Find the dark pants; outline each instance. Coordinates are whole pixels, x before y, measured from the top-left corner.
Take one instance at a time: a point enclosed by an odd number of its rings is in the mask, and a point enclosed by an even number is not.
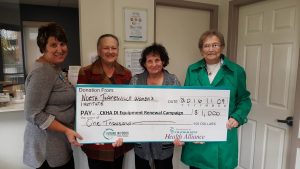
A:
[[[162,160],[153,159],[155,160],[154,161],[155,169],[173,169],[172,158],[174,157],[172,156],[166,159]],[[149,161],[141,158],[139,156],[135,155],[135,165],[136,169],[151,169],[150,166]]]
[[[122,156],[118,158],[113,161],[106,161],[100,160],[96,160],[89,158],[88,159],[89,168],[92,169],[122,169],[123,159],[124,156]]]
[[[38,169],[75,169],[74,165],[74,161],[73,157],[72,157],[67,164],[64,165],[59,167],[50,167],[47,162],[47,161],[44,162],[41,167],[37,168]]]

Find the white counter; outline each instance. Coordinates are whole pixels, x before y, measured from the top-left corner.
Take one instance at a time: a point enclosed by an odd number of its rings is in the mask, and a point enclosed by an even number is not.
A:
[[[0,169],[33,169],[23,164],[23,137],[26,124],[24,113],[24,103],[20,103],[16,104],[10,104],[4,107],[0,107],[0,151]],[[86,155],[82,152],[80,148],[73,147],[74,152],[75,166],[76,169],[88,169],[88,165]],[[134,154],[131,150],[126,156],[124,160],[124,169],[134,169]]]
[[[23,162],[23,138],[26,122],[24,117],[23,104],[16,104],[14,105],[12,104],[5,107],[1,107],[0,110],[0,151],[0,169],[30,169],[30,168],[24,165]]]
[[[26,121],[24,115],[24,104],[18,103],[20,104],[11,104],[4,107],[0,107],[0,150],[0,169],[31,169],[31,168],[23,164],[23,138]],[[88,169],[88,165],[86,155],[82,152],[80,148],[73,148],[74,152],[75,166],[76,169]],[[175,148],[173,160],[174,169],[186,169],[189,168],[182,163],[180,161],[181,148]],[[126,154],[123,165],[123,169],[135,169],[134,162],[134,153],[132,149],[131,151]]]
[[[11,102],[10,104],[6,105],[8,106],[0,107],[0,113],[4,112],[8,112],[23,111],[24,109],[24,103],[12,104]]]

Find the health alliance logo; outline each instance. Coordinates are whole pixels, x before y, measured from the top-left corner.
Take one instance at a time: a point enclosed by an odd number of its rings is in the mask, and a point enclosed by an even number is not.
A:
[[[190,129],[182,128],[178,128],[170,127],[169,131],[170,132],[165,134],[165,139],[170,140],[178,139],[191,140],[202,140],[206,137],[205,136],[199,135],[197,131]]]
[[[173,134],[176,132],[176,129],[173,127],[170,128],[170,133]]]
[[[112,129],[108,128],[109,129],[105,129],[103,133],[103,137],[108,140],[110,140],[114,137],[116,136],[116,132]]]

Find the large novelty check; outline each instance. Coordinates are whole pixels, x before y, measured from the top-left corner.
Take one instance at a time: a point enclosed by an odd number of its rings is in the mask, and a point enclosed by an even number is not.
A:
[[[160,86],[140,86],[118,85],[76,85],[76,130],[84,139],[79,142],[84,143],[109,143],[113,142],[118,138],[123,138],[123,142],[160,142],[173,141],[176,137],[183,141],[226,141],[227,134],[226,123],[228,116],[230,91],[221,89],[208,89],[188,87]]]

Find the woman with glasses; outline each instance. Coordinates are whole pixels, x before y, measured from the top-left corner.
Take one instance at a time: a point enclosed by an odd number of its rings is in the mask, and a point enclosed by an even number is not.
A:
[[[222,87],[230,89],[229,116],[226,124],[227,130],[227,141],[221,142],[193,142],[185,143],[182,152],[181,160],[192,169],[234,169],[238,163],[238,138],[237,134],[238,130],[237,128],[247,122],[247,116],[251,108],[250,94],[246,87],[246,74],[243,68],[235,63],[231,62],[222,52],[225,46],[224,38],[221,33],[213,30],[210,30],[201,35],[199,42],[199,46],[200,52],[204,58],[188,67],[184,86],[199,86]]]

